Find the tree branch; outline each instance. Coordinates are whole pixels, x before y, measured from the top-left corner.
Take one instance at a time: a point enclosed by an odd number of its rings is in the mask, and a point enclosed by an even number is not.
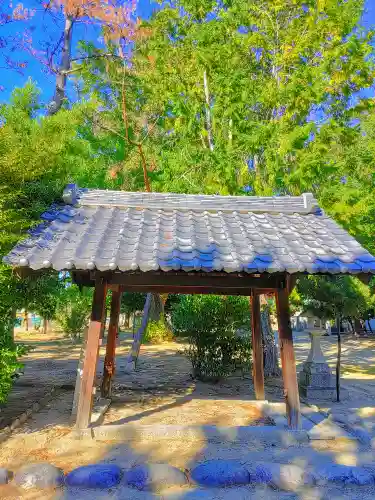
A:
[[[78,61],[82,61],[90,59],[109,58],[114,58],[122,60],[121,57],[115,54],[108,53],[106,54],[97,54],[79,57],[73,58],[70,60],[73,62]]]

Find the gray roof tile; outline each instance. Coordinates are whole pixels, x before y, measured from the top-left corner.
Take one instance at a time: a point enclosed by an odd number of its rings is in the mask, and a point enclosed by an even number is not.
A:
[[[15,266],[28,266],[34,269],[52,267],[57,270],[67,269],[132,270],[181,270],[268,272],[351,273],[368,272],[375,273],[375,259],[352,237],[319,209],[316,201],[309,193],[298,197],[232,197],[151,193],[128,193],[117,191],[83,190],[71,185],[64,193],[64,200],[74,205],[54,206],[42,215],[43,223],[29,232],[31,236],[18,244],[3,261]]]

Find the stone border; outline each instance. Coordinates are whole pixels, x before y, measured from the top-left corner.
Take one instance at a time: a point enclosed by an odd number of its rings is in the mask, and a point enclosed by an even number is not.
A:
[[[36,413],[46,405],[56,394],[61,387],[56,386],[52,386],[52,388],[44,394],[44,395],[40,400],[35,402],[25,411],[22,414],[15,418],[11,424],[0,430],[0,444],[7,440],[11,436],[13,432],[28,420],[32,415]]]
[[[14,474],[6,469],[2,469],[2,485],[12,481],[21,488],[34,488],[45,489],[65,487],[75,488],[78,499],[80,489],[93,488],[93,491],[108,491],[108,488],[128,486],[135,491],[158,491],[177,486],[189,486],[193,488],[197,486],[209,488],[221,488],[251,484],[260,484],[285,491],[297,491],[306,486],[315,486],[319,487],[336,484],[356,486],[375,486],[375,479],[374,472],[362,467],[340,465],[332,462],[328,464],[320,464],[303,468],[294,464],[282,463],[255,462],[248,465],[240,460],[211,459],[196,464],[189,470],[183,470],[165,463],[143,463],[134,465],[129,468],[123,468],[113,463],[102,462],[78,467],[66,474],[60,469],[48,463],[35,463],[25,465]]]
[[[262,441],[268,444],[273,444],[283,446],[293,446],[309,442],[308,432],[304,430],[298,431],[293,431],[286,429],[281,429],[275,426],[250,426],[228,427],[211,425],[195,426],[176,425],[166,424],[151,424],[147,425],[137,424],[109,424],[105,425],[93,426],[84,430],[72,429],[71,438],[82,439],[89,438],[99,440],[122,440],[126,439],[128,442],[140,440],[145,440],[149,441],[162,440],[200,441],[209,442],[221,442],[225,440],[234,443],[258,444]]]

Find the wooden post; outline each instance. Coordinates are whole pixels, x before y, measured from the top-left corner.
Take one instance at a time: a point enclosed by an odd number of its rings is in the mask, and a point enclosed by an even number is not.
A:
[[[84,357],[85,355],[87,342],[88,330],[88,326],[84,329],[83,342],[81,347],[79,359],[77,368],[77,372],[73,402],[70,420],[72,423],[76,421],[78,406],[79,397],[81,388],[81,384],[83,372]]]
[[[83,429],[88,427],[90,423],[94,384],[100,341],[100,337],[104,315],[104,310],[107,287],[100,277],[96,282],[94,292],[90,322],[88,331],[86,349],[83,368],[78,405],[76,425],[77,429]]]
[[[278,323],[280,355],[281,359],[283,379],[284,383],[284,393],[286,401],[287,414],[289,427],[295,430],[300,428],[301,424],[300,405],[296,366],[293,343],[292,330],[290,324],[289,304],[288,299],[288,293],[287,289],[280,289],[276,291],[276,302]]]
[[[341,335],[340,328],[337,333],[338,352],[337,353],[336,374],[336,392],[337,402],[340,402],[340,382],[341,362]]]
[[[256,400],[265,400],[264,378],[263,351],[261,324],[260,301],[259,294],[253,291],[251,297],[252,319],[252,341],[253,363],[253,378]]]
[[[118,290],[112,290],[112,294],[110,316],[110,320],[108,330],[107,341],[102,384],[101,389],[101,396],[106,398],[111,396],[112,382],[115,371],[115,359],[116,341],[118,333],[119,320],[121,301],[121,292]]]

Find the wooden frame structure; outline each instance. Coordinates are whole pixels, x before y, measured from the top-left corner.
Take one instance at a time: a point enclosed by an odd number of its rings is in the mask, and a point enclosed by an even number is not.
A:
[[[156,293],[241,295],[249,297],[252,306],[253,374],[256,399],[264,399],[264,378],[260,304],[260,295],[273,293],[276,297],[281,363],[289,426],[294,430],[300,427],[300,406],[288,298],[299,274],[354,274],[365,281],[375,270],[375,258],[341,227],[323,213],[312,193],[304,193],[300,196],[230,196],[129,192],[79,188],[76,184],[69,184],[63,192],[62,203],[53,205],[41,215],[41,223],[28,231],[28,237],[13,248],[3,261],[22,272],[42,273],[51,268],[57,271],[68,271],[77,285],[95,287],[81,379],[77,386],[80,390],[77,412],[77,428],[85,428],[91,423],[91,410],[99,348],[105,325],[105,302],[107,290],[112,289],[111,312],[101,392],[103,396],[109,396],[115,371],[115,353],[121,295],[122,291]]]
[[[259,294],[274,293],[276,297],[280,353],[289,428],[300,429],[300,403],[288,300],[288,296],[294,285],[295,277],[286,273],[258,274],[214,272],[209,273],[177,271],[124,272],[76,271],[73,275],[73,279],[78,285],[95,287],[82,376],[76,424],[78,430],[89,427],[91,417],[92,399],[100,341],[100,334],[104,321],[104,308],[107,290],[112,289],[112,301],[102,386],[102,396],[109,396],[111,392],[111,385],[115,369],[115,351],[121,296],[122,291],[191,294],[208,294],[249,296],[252,309],[253,363],[253,376],[256,399],[261,400],[265,399],[264,382],[262,335],[261,330]]]

